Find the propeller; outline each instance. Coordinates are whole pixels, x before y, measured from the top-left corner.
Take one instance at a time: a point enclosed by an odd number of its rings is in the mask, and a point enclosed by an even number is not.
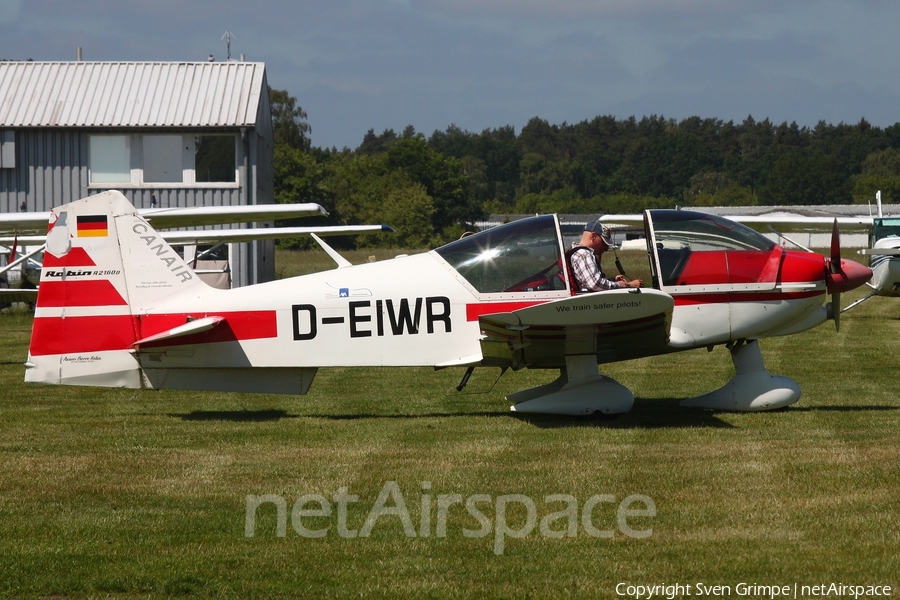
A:
[[[834,219],[831,242],[831,253],[829,267],[829,273],[832,277],[828,280],[834,282],[834,275],[843,274],[841,267],[840,245],[839,230],[837,218]],[[828,316],[834,320],[836,331],[839,331],[840,325],[840,292],[837,286],[829,286],[831,288],[831,301],[828,306]]]
[[[827,290],[831,295],[832,300],[827,306],[828,318],[835,320],[835,327],[839,332],[840,322],[840,293],[854,289],[862,285],[871,278],[872,272],[870,268],[853,261],[841,259],[839,231],[837,219],[835,218],[833,226],[830,257],[826,259],[826,276]]]

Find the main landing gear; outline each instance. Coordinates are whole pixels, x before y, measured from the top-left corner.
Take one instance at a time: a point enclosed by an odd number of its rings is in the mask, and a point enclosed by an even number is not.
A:
[[[743,343],[737,342],[730,350],[736,373],[726,385],[714,391],[681,402],[680,406],[705,408],[728,411],[757,411],[778,409],[794,403],[800,398],[800,386],[793,380],[783,376],[773,375],[766,370],[757,339]]]
[[[507,399],[515,403],[510,409],[515,412],[555,414],[574,416],[586,416],[600,413],[607,415],[627,412],[633,407],[634,395],[630,390],[616,381],[598,373],[596,359],[593,355],[566,357],[566,366],[555,381],[538,387],[508,395]],[[794,403],[800,398],[800,386],[793,380],[783,376],[773,375],[766,370],[757,340],[735,343],[730,349],[736,373],[727,384],[717,390],[680,402],[682,407],[695,407],[727,411],[757,411],[778,409]]]
[[[596,357],[592,355],[566,356],[566,367],[562,369],[559,378],[548,384],[508,395],[507,399],[516,403],[510,410],[517,412],[554,414],[574,416],[584,416],[598,414],[616,414],[628,412],[633,407],[634,395],[630,390],[616,381],[598,373]]]

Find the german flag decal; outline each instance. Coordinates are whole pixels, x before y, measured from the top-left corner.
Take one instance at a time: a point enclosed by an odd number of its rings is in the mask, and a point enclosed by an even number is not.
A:
[[[108,226],[107,215],[99,215],[95,216],[89,215],[77,217],[77,237],[104,237],[108,236]]]

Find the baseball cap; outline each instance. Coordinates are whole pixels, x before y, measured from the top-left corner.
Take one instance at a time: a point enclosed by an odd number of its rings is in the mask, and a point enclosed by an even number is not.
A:
[[[594,233],[601,237],[610,249],[618,249],[617,245],[613,243],[611,231],[608,227],[603,226],[599,221],[595,220],[587,223],[584,229],[586,231]]]

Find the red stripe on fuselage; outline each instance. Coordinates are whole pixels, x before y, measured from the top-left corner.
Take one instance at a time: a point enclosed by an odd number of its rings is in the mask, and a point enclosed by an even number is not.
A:
[[[209,316],[223,317],[225,321],[205,332],[140,345],[144,348],[224,342],[277,337],[276,311],[272,311],[254,311],[214,313],[144,315],[140,317],[140,337],[145,338],[185,324],[189,318],[197,319]]]
[[[277,337],[276,311],[244,311],[210,315],[202,313],[191,314],[100,316],[36,317],[34,321],[30,351],[33,356],[56,354],[75,354],[119,350],[130,350],[135,341],[170,329],[186,323],[189,317],[222,316],[225,321],[207,332],[175,338],[166,341],[143,345],[142,348],[273,338]]]
[[[128,304],[109,280],[76,280],[58,281],[45,280],[40,283],[38,292],[37,305],[43,307],[119,306]]]
[[[676,306],[688,305],[754,302],[792,301],[825,295],[824,289],[804,292],[746,292],[742,293],[734,292],[687,294],[672,293]]]
[[[533,301],[500,302],[469,304],[466,305],[466,317],[467,321],[477,321],[480,316],[485,315],[511,312],[550,301],[550,299]]]

